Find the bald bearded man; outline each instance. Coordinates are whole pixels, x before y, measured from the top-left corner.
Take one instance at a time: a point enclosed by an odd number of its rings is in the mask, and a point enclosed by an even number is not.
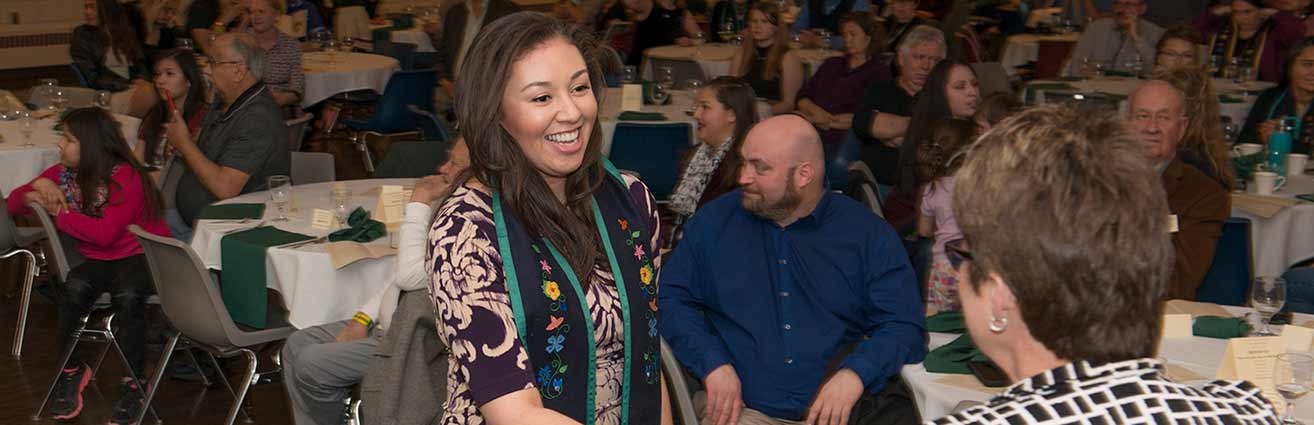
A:
[[[886,424],[917,420],[910,402],[891,389],[903,364],[920,362],[925,354],[925,333],[922,306],[914,275],[897,235],[886,222],[856,201],[824,189],[824,156],[818,134],[806,120],[789,114],[764,121],[749,131],[741,150],[740,188],[701,207],[687,224],[684,238],[661,273],[662,333],[680,361],[704,383],[705,395],[698,396],[703,424],[781,424],[802,421],[811,424],[869,423],[878,417]]]

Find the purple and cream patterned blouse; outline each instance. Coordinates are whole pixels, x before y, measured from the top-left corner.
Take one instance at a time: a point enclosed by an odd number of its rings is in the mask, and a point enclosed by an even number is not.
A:
[[[429,233],[429,247],[426,266],[431,273],[429,287],[435,309],[439,337],[450,349],[446,397],[440,423],[446,425],[479,425],[485,423],[478,406],[513,392],[534,387],[535,378],[529,364],[529,357],[518,335],[497,244],[491,195],[467,184],[459,187],[441,206]],[[618,292],[606,260],[594,265],[586,289],[586,297],[593,322],[597,347],[596,384],[596,424],[611,425],[620,423],[624,357],[624,332]],[[639,211],[648,211],[646,227],[654,230],[652,239],[634,249],[658,252],[659,219],[654,200],[644,184],[631,176],[624,176],[625,184]],[[660,270],[659,256],[655,255],[654,268]]]

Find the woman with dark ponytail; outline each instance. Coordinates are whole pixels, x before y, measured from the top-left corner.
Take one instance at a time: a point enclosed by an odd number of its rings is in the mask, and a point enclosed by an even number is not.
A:
[[[956,311],[960,309],[957,293],[957,272],[949,263],[944,250],[944,242],[962,238],[951,207],[954,184],[952,176],[963,161],[963,152],[976,138],[976,123],[965,119],[949,119],[936,122],[930,129],[928,136],[918,147],[918,180],[927,182],[921,194],[917,230],[920,236],[933,239],[931,268],[926,286],[927,315],[947,311]]]

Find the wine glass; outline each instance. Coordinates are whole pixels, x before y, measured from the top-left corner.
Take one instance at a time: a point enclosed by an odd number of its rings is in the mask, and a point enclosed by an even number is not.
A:
[[[668,66],[663,66],[658,68],[658,81],[665,85],[669,88],[673,88],[674,86],[675,79],[672,67]]]
[[[339,50],[339,42],[331,38],[326,40],[322,44],[322,49],[327,53],[330,63],[336,63],[337,59],[337,55]]]
[[[700,55],[703,44],[705,44],[705,40],[706,36],[703,32],[699,31],[694,33],[691,38],[692,38],[692,42],[695,47],[695,56]]]
[[[1286,292],[1286,283],[1283,278],[1270,276],[1255,277],[1252,283],[1251,295],[1252,299],[1252,306],[1260,313],[1262,326],[1260,331],[1255,335],[1262,336],[1272,336],[1276,335],[1270,327],[1269,322],[1274,314],[1281,310],[1285,302]]]
[[[734,36],[736,32],[734,22],[727,20],[721,23],[718,33],[719,39],[724,43],[729,43]]]
[[[632,65],[627,65],[623,67],[622,82],[625,84],[634,84],[637,80],[637,68]]]
[[[348,53],[352,52],[355,44],[357,40],[352,37],[348,36],[344,37],[338,47],[341,52]]]
[[[18,116],[21,122],[20,131],[24,138],[24,142],[22,146],[27,147],[36,146],[31,142],[31,137],[35,127],[35,121],[30,111],[20,110],[18,112]]]
[[[823,52],[829,49],[831,45],[831,39],[832,35],[829,29],[822,28],[816,30],[817,34],[821,41],[821,46],[818,48]]]
[[[1312,372],[1314,372],[1314,356],[1303,353],[1284,353],[1277,356],[1276,372],[1275,381],[1277,390],[1286,403],[1285,414],[1283,424],[1302,424],[1293,417],[1294,402],[1309,392]]]
[[[278,216],[273,221],[287,221],[288,219],[285,214],[286,207],[290,199],[292,185],[289,176],[283,175],[276,175],[268,177],[268,184],[271,200],[275,205],[278,211]]]
[[[345,227],[351,211],[350,204],[351,190],[343,184],[336,184],[331,188],[330,195],[330,207],[333,209],[335,217],[340,227]]]
[[[108,110],[110,108],[111,100],[111,93],[108,91],[100,90],[95,92],[93,99],[93,104],[97,107]]]
[[[56,87],[53,92],[53,95],[51,99],[52,105],[55,110],[61,111],[65,109],[68,100],[66,95],[68,95],[62,87]]]
[[[669,98],[670,95],[668,91],[670,86],[664,82],[658,82],[653,85],[652,96],[653,103],[659,105],[665,104]]]

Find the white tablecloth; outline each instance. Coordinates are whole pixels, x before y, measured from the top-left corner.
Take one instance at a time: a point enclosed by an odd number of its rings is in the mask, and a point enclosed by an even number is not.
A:
[[[0,171],[0,191],[7,195],[16,188],[36,178],[41,172],[59,161],[58,141],[63,137],[52,128],[57,123],[54,116],[36,121],[31,139],[34,146],[21,146],[25,143],[21,130],[21,121],[0,121]],[[140,120],[130,116],[114,114],[115,118],[120,122],[122,131],[130,146],[135,146]]]
[[[266,263],[267,287],[280,293],[289,313],[289,322],[298,329],[348,319],[365,302],[392,282],[396,271],[396,260],[393,256],[377,259],[365,259],[334,270],[323,242],[292,248],[271,247],[267,252]],[[287,213],[288,221],[273,221],[278,211],[272,204],[268,204],[262,225],[272,225],[283,230],[317,237],[327,235],[331,231],[312,228],[310,224],[313,208],[329,209],[329,193],[333,182],[294,186],[293,193],[298,209]],[[201,220],[197,224],[191,244],[204,266],[222,271],[220,243],[225,233],[254,227],[258,224]],[[384,184],[412,186],[415,179],[372,179],[343,181],[352,192],[352,207],[360,206],[373,211],[378,193],[366,193]],[[226,200],[220,203],[267,203],[269,198],[268,192],[253,192]],[[371,244],[389,244],[389,237],[384,236]]]
[[[1233,123],[1243,124],[1258,95],[1243,95],[1245,91],[1255,92],[1275,86],[1272,82],[1257,81],[1248,83],[1243,86],[1236,83],[1229,79],[1214,78],[1213,85],[1216,94],[1227,94],[1233,98],[1243,99],[1242,103],[1220,103],[1220,115],[1230,117]],[[1126,77],[1107,77],[1097,79],[1074,81],[1034,80],[1027,84],[1043,84],[1060,83],[1070,85],[1082,92],[1089,93],[1104,93],[1122,96],[1130,96],[1145,80]],[[1125,102],[1121,110],[1125,110]],[[1038,93],[1035,99],[1039,99]]]
[[[732,74],[730,67],[735,54],[741,47],[730,44],[720,43],[710,43],[700,46],[687,46],[669,45],[650,48],[644,52],[645,58],[680,59],[692,59],[698,62],[708,79]],[[831,57],[844,54],[838,50],[804,49],[798,49],[797,52],[809,71],[809,75],[815,72],[821,63]],[[652,79],[654,74],[651,63],[645,60],[642,76],[646,79]]]
[[[382,93],[392,74],[400,69],[399,61],[386,56],[362,53],[347,53],[309,52],[303,54],[303,68],[305,72],[305,91],[302,102],[302,107],[308,107],[340,93],[356,90],[367,89]]]
[[[987,401],[993,394],[935,382],[946,375],[927,372],[922,364],[906,365],[901,372],[901,376],[910,388],[923,419],[930,420],[948,415],[959,402],[964,400]],[[1182,367],[1210,379],[1215,376],[1226,347],[1227,340],[1199,337],[1164,340],[1159,356],[1173,365]],[[1314,397],[1305,397],[1296,403],[1295,417],[1305,423],[1314,422]],[[948,343],[960,335],[952,334],[930,333],[930,345],[932,349]],[[1237,316],[1253,310],[1241,307],[1223,306]],[[1294,322],[1298,324],[1311,320],[1314,316],[1297,314]]]
[[[1075,42],[1079,39],[1081,33],[1068,33],[1070,34],[1055,35],[1019,34],[1008,37],[1000,56],[1000,61],[1009,76],[1016,76],[1016,67],[1037,60],[1039,51],[1038,46],[1039,41],[1044,40],[1068,41]]]
[[[1272,217],[1264,218],[1233,207],[1232,216],[1252,220],[1251,242],[1255,276],[1279,276],[1295,263],[1314,257],[1314,203],[1303,202],[1295,206],[1284,209]],[[1294,195],[1314,193],[1314,178],[1306,174],[1288,178],[1287,184],[1273,195],[1294,199]],[[1254,185],[1251,181],[1247,189],[1253,192]]]

